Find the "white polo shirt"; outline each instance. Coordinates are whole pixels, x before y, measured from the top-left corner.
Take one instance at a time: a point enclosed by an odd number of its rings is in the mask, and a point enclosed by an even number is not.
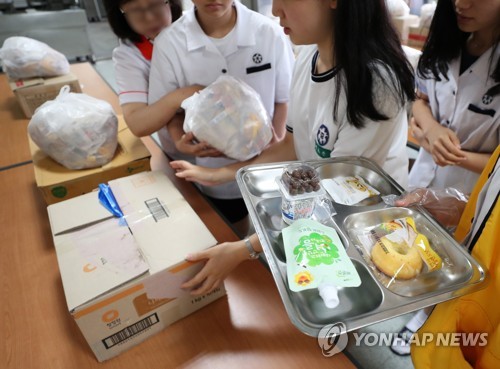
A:
[[[492,71],[489,71],[490,59],[493,50],[491,48],[459,76],[460,56],[450,63],[447,75],[449,81],[443,75],[440,82],[433,78],[423,79],[417,75],[417,88],[429,97],[429,103],[433,116],[439,123],[455,132],[459,139],[462,150],[480,153],[492,153],[500,143],[500,92],[491,97],[487,92],[494,86],[498,84],[490,76]],[[457,166],[451,166],[439,167],[433,160],[431,154],[421,148],[415,163],[410,173],[410,186],[440,188],[453,187],[470,194],[480,174]],[[500,56],[500,49],[498,47],[490,65],[495,66]]]
[[[206,86],[212,83],[221,75],[226,74],[242,79],[259,93],[264,106],[271,117],[274,113],[274,103],[288,103],[291,76],[294,58],[290,44],[279,25],[262,15],[250,10],[236,0],[237,19],[233,35],[227,38],[228,46],[215,45],[203,31],[196,19],[195,8],[187,12],[167,30],[162,31],[155,41],[150,77],[149,94],[149,104],[153,103],[166,94],[178,88],[198,84]],[[203,192],[210,196],[223,199],[239,198],[241,195],[235,182],[220,186],[202,187]],[[210,167],[220,167],[236,161],[223,158],[197,158],[197,164]],[[163,147],[165,151],[174,158],[178,156],[172,142]],[[223,55],[220,50],[226,51]]]
[[[292,83],[291,98],[289,107],[287,130],[293,134],[296,154],[299,160],[311,160],[323,158],[346,156],[361,156],[371,159],[379,165],[402,186],[406,188],[408,173],[408,159],[406,151],[407,131],[407,121],[406,106],[400,106],[393,91],[389,90],[378,78],[374,77],[374,85],[373,90],[375,107],[390,118],[386,121],[376,122],[365,120],[365,127],[361,129],[356,128],[349,123],[346,109],[347,105],[345,91],[340,91],[337,120],[333,118],[334,104],[334,97],[336,93],[336,79],[343,70],[339,67],[322,74],[313,74],[318,48],[314,45],[302,48],[296,62]],[[388,75],[382,67],[382,75]]]
[[[148,103],[149,75],[151,62],[145,58],[137,47],[133,43],[128,40],[122,41],[120,39],[119,44],[113,51],[112,59],[113,59],[116,81],[119,90],[118,92],[120,105],[131,103]]]

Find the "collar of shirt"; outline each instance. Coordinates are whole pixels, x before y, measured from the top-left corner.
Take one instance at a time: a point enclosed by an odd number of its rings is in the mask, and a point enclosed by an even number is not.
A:
[[[141,35],[141,41],[139,42],[134,42],[135,45],[139,50],[146,60],[151,61],[152,57],[153,49],[153,43],[148,39],[145,36]]]
[[[490,76],[492,71],[489,70],[490,64],[490,59],[492,62],[491,66],[495,66],[498,59],[500,55],[500,47],[496,48],[495,54],[492,59],[493,46],[489,48],[487,51],[482,54],[467,70],[465,70],[461,76],[459,75],[460,71],[460,66],[461,56],[454,59],[451,63],[450,71],[452,75],[450,76],[456,81],[463,76],[472,75],[476,78],[483,79],[486,84]]]
[[[256,44],[255,36],[253,32],[248,32],[250,19],[251,15],[251,11],[238,1],[235,1],[233,6],[236,6],[237,18],[235,27],[236,29],[236,43],[228,46],[228,53],[235,52],[239,47],[252,46]],[[195,8],[192,8],[185,16],[185,32],[187,44],[187,50],[190,52],[203,47],[214,52],[218,52],[213,44],[204,32],[196,19]]]

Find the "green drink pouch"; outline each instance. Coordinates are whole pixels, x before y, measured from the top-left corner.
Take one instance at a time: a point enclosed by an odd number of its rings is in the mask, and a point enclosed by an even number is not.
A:
[[[361,284],[361,280],[352,262],[348,256],[336,231],[332,228],[323,225],[311,219],[299,219],[282,231],[287,262],[287,273],[289,286],[291,290],[296,292],[308,289],[312,289],[326,284],[338,287],[356,287]]]

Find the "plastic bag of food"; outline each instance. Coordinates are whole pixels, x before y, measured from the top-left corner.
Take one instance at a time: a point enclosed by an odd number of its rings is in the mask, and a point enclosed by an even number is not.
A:
[[[422,27],[429,28],[432,22],[433,17],[436,9],[437,4],[435,3],[430,3],[422,5],[420,15],[420,27]]]
[[[5,39],[3,46],[0,50],[0,57],[3,69],[8,76],[12,79],[22,79],[36,77],[52,77],[69,74],[69,62],[63,54],[53,49],[45,43],[29,38],[16,36]]]
[[[380,194],[377,190],[364,181],[363,177],[357,176],[339,176],[334,178],[321,180],[322,185],[330,195],[335,202],[344,205],[354,205],[370,197],[377,196]]]
[[[242,81],[230,76],[221,76],[213,83],[198,93],[185,100],[181,105],[186,111],[184,126],[184,132],[192,132],[199,141],[204,141],[223,153],[228,157],[241,161],[247,160],[259,154],[268,144],[272,138],[272,124],[257,92]]]
[[[418,232],[413,218],[407,217],[383,223],[369,229],[365,229],[358,235],[358,239],[376,267],[387,276],[399,280],[408,280],[417,277],[424,269],[425,262],[427,272],[435,271],[441,268],[443,263],[441,258],[432,248],[426,236]]]
[[[69,86],[64,86],[55,100],[47,101],[36,110],[28,126],[28,132],[33,141],[47,154],[53,159],[69,169],[80,169],[97,167],[106,164],[113,158],[117,145],[118,120],[110,104],[106,102],[84,94],[69,92]]]
[[[400,196],[394,195],[383,196],[382,199],[387,205],[408,207],[411,206],[422,206],[443,226],[449,231],[455,229],[459,221],[463,211],[468,201],[468,197],[456,188],[444,188],[445,189],[418,188],[405,193]]]
[[[309,219],[299,219],[282,231],[287,263],[287,273],[289,289],[296,292],[316,288],[328,307],[334,307],[338,304],[337,287],[356,287],[361,284],[361,280],[355,267],[347,254],[337,233],[334,229]]]
[[[410,9],[409,7],[404,0],[386,0],[387,9],[392,17],[400,17],[408,15],[410,13]]]

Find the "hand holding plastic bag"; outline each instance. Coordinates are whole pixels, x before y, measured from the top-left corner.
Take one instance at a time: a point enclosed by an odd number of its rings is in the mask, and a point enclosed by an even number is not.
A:
[[[53,159],[69,169],[80,169],[97,167],[106,164],[113,158],[117,145],[117,139],[118,121],[113,109],[109,103],[84,94],[74,93],[69,93],[69,86],[64,86],[56,99],[45,103],[37,109],[28,126],[28,131],[33,141],[47,154]]]
[[[236,78],[228,76],[221,76],[213,83],[203,90],[187,99],[181,105],[186,111],[183,128],[185,132],[192,132],[198,140],[206,142],[229,157],[243,162],[259,154],[265,148],[272,138],[271,121],[257,93],[249,86]]]
[[[468,197],[460,191],[454,188],[437,189],[425,188],[417,188],[400,196],[392,195],[384,196],[382,201],[391,206],[396,206],[405,207],[418,205],[422,206],[430,213],[431,213],[438,222],[449,230],[453,230],[457,226],[463,211],[468,201]]]
[[[36,77],[51,77],[68,74],[69,72],[69,63],[65,56],[61,53],[53,49],[44,43],[30,38],[17,36],[8,38],[4,42],[3,46],[0,50],[0,59],[2,59],[2,65],[3,69],[8,76],[13,79],[22,79]]]

